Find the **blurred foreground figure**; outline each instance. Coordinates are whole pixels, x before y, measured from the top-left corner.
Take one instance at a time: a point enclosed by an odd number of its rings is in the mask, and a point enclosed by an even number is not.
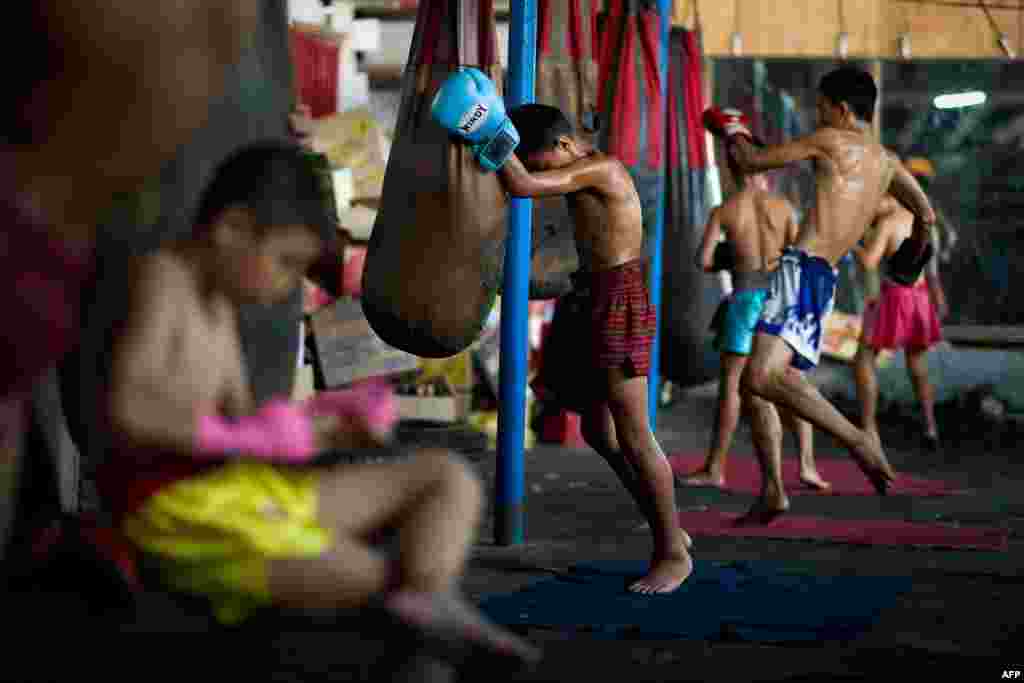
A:
[[[115,0],[43,1],[10,5],[4,61],[18,66],[5,79],[9,99],[0,116],[0,305],[7,320],[0,349],[0,475],[16,467],[23,434],[25,399],[35,381],[73,345],[78,335],[77,290],[90,274],[95,226],[118,194],[130,192],[155,173],[206,119],[211,104],[221,91],[229,67],[236,62],[258,21],[258,0],[236,0],[212,3],[201,0],[181,0],[171,3],[126,3]],[[0,489],[0,549],[7,534],[11,493]],[[17,478],[13,475],[0,477],[10,487]]]

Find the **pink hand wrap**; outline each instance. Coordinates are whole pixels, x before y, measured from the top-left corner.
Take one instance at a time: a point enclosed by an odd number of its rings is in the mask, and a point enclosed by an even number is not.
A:
[[[390,384],[382,381],[370,381],[355,386],[351,389],[319,393],[304,404],[311,415],[346,415],[364,420],[372,431],[379,434],[385,434],[391,431],[398,418],[398,407]]]
[[[281,400],[271,400],[256,415],[244,417],[234,423],[215,415],[203,415],[198,420],[196,436],[196,449],[201,454],[217,457],[234,454],[289,463],[301,463],[309,461],[316,453],[315,437],[312,422],[301,406]]]

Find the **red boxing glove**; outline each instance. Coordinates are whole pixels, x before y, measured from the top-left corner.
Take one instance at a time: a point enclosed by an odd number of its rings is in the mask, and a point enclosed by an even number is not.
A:
[[[754,143],[755,139],[750,130],[750,120],[748,116],[736,108],[721,108],[712,106],[703,113],[703,122],[706,129],[716,137],[724,138],[731,143],[738,137],[744,137]]]

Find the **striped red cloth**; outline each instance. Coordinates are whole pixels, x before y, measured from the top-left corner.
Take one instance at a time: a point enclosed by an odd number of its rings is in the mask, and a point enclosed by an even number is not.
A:
[[[603,131],[605,151],[642,173],[662,173],[664,118],[665,109],[662,94],[660,68],[662,45],[660,27],[661,17],[656,3],[642,0],[610,0],[601,35],[599,93],[599,101],[609,123]]]
[[[646,376],[650,368],[650,354],[656,330],[657,320],[656,310],[650,302],[645,261],[638,259],[608,270],[591,273],[588,279],[592,311],[591,317],[592,353],[594,367],[598,369],[623,368],[629,376]]]

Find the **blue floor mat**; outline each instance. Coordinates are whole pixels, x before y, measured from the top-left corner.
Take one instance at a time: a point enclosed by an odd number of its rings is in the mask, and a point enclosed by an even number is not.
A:
[[[647,571],[646,562],[610,561],[578,564],[564,574],[537,582],[514,593],[489,596],[482,601],[480,609],[496,622],[507,626],[533,627],[567,631],[586,631],[598,637],[617,639],[662,639],[739,640],[770,643],[827,640],[851,640],[871,627],[882,610],[893,605],[900,594],[911,590],[910,577],[828,576],[795,573],[768,562],[740,562],[725,564],[696,561],[693,575],[672,595],[641,596],[627,593],[624,586]]]

